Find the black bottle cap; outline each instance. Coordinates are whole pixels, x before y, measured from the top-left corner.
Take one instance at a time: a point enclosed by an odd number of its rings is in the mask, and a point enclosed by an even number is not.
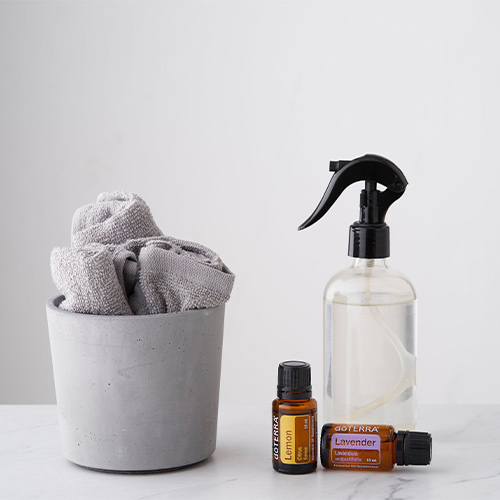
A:
[[[386,258],[390,256],[390,236],[389,227],[386,223],[380,224],[372,224],[372,225],[355,222],[350,228],[348,255],[355,258],[375,259],[382,258]]]
[[[280,363],[278,369],[278,377],[277,394],[280,399],[308,399],[312,397],[311,374],[311,368],[309,363],[302,361],[291,360]]]
[[[430,433],[423,432],[403,431],[398,431],[396,441],[396,457],[397,465],[429,465],[432,458],[432,437]]]
[[[328,468],[329,449],[328,442],[328,432],[332,424],[324,424],[322,428],[320,442],[320,455],[321,463],[323,467]]]

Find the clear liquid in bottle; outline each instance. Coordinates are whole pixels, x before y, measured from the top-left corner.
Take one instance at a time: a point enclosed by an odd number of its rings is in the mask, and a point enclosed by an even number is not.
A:
[[[355,264],[332,278],[325,291],[324,308],[324,417],[326,422],[381,424],[392,422],[397,429],[414,429],[416,424],[416,298],[414,290],[409,280],[399,273],[388,268],[384,259],[356,259]]]

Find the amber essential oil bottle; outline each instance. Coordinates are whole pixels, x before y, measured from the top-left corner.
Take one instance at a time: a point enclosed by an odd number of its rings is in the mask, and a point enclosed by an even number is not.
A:
[[[387,425],[341,424],[325,424],[322,429],[321,440],[321,463],[325,468],[334,469],[369,469],[383,471],[393,470],[394,464],[401,465],[429,465],[432,457],[432,437],[430,433],[401,430],[396,432],[393,426]]]
[[[272,404],[272,445],[273,467],[276,471],[291,474],[301,474],[315,471],[317,467],[316,449],[317,437],[317,405],[316,400],[312,398],[311,369],[310,364],[302,361],[286,361],[279,364],[278,373],[277,397]]]

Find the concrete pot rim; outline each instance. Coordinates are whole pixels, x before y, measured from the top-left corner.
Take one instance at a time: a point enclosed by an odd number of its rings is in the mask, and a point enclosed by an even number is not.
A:
[[[196,309],[184,311],[168,313],[141,315],[99,315],[82,313],[78,313],[61,309],[59,305],[64,299],[63,295],[59,294],[51,298],[47,303],[47,309],[57,314],[66,315],[91,319],[101,320],[132,321],[138,321],[149,318],[171,318],[174,316],[187,316],[210,312],[216,310],[217,308],[224,307],[224,304],[210,308]]]

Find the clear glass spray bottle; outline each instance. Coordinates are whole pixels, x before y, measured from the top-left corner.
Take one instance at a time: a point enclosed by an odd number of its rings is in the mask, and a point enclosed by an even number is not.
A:
[[[304,229],[320,219],[335,202],[346,187],[357,181],[366,181],[360,197],[360,219],[350,226],[349,255],[354,258],[352,266],[337,273],[329,280],[324,293],[324,418],[326,422],[364,423],[381,424],[392,422],[396,429],[414,429],[416,425],[416,292],[410,281],[402,274],[389,268],[385,260],[389,255],[389,229],[384,220],[388,207],[404,193],[407,181],[400,169],[387,159],[376,155],[366,155],[351,161],[330,162],[334,175],[317,209],[299,229]],[[388,188],[382,192],[377,189],[377,182]]]

